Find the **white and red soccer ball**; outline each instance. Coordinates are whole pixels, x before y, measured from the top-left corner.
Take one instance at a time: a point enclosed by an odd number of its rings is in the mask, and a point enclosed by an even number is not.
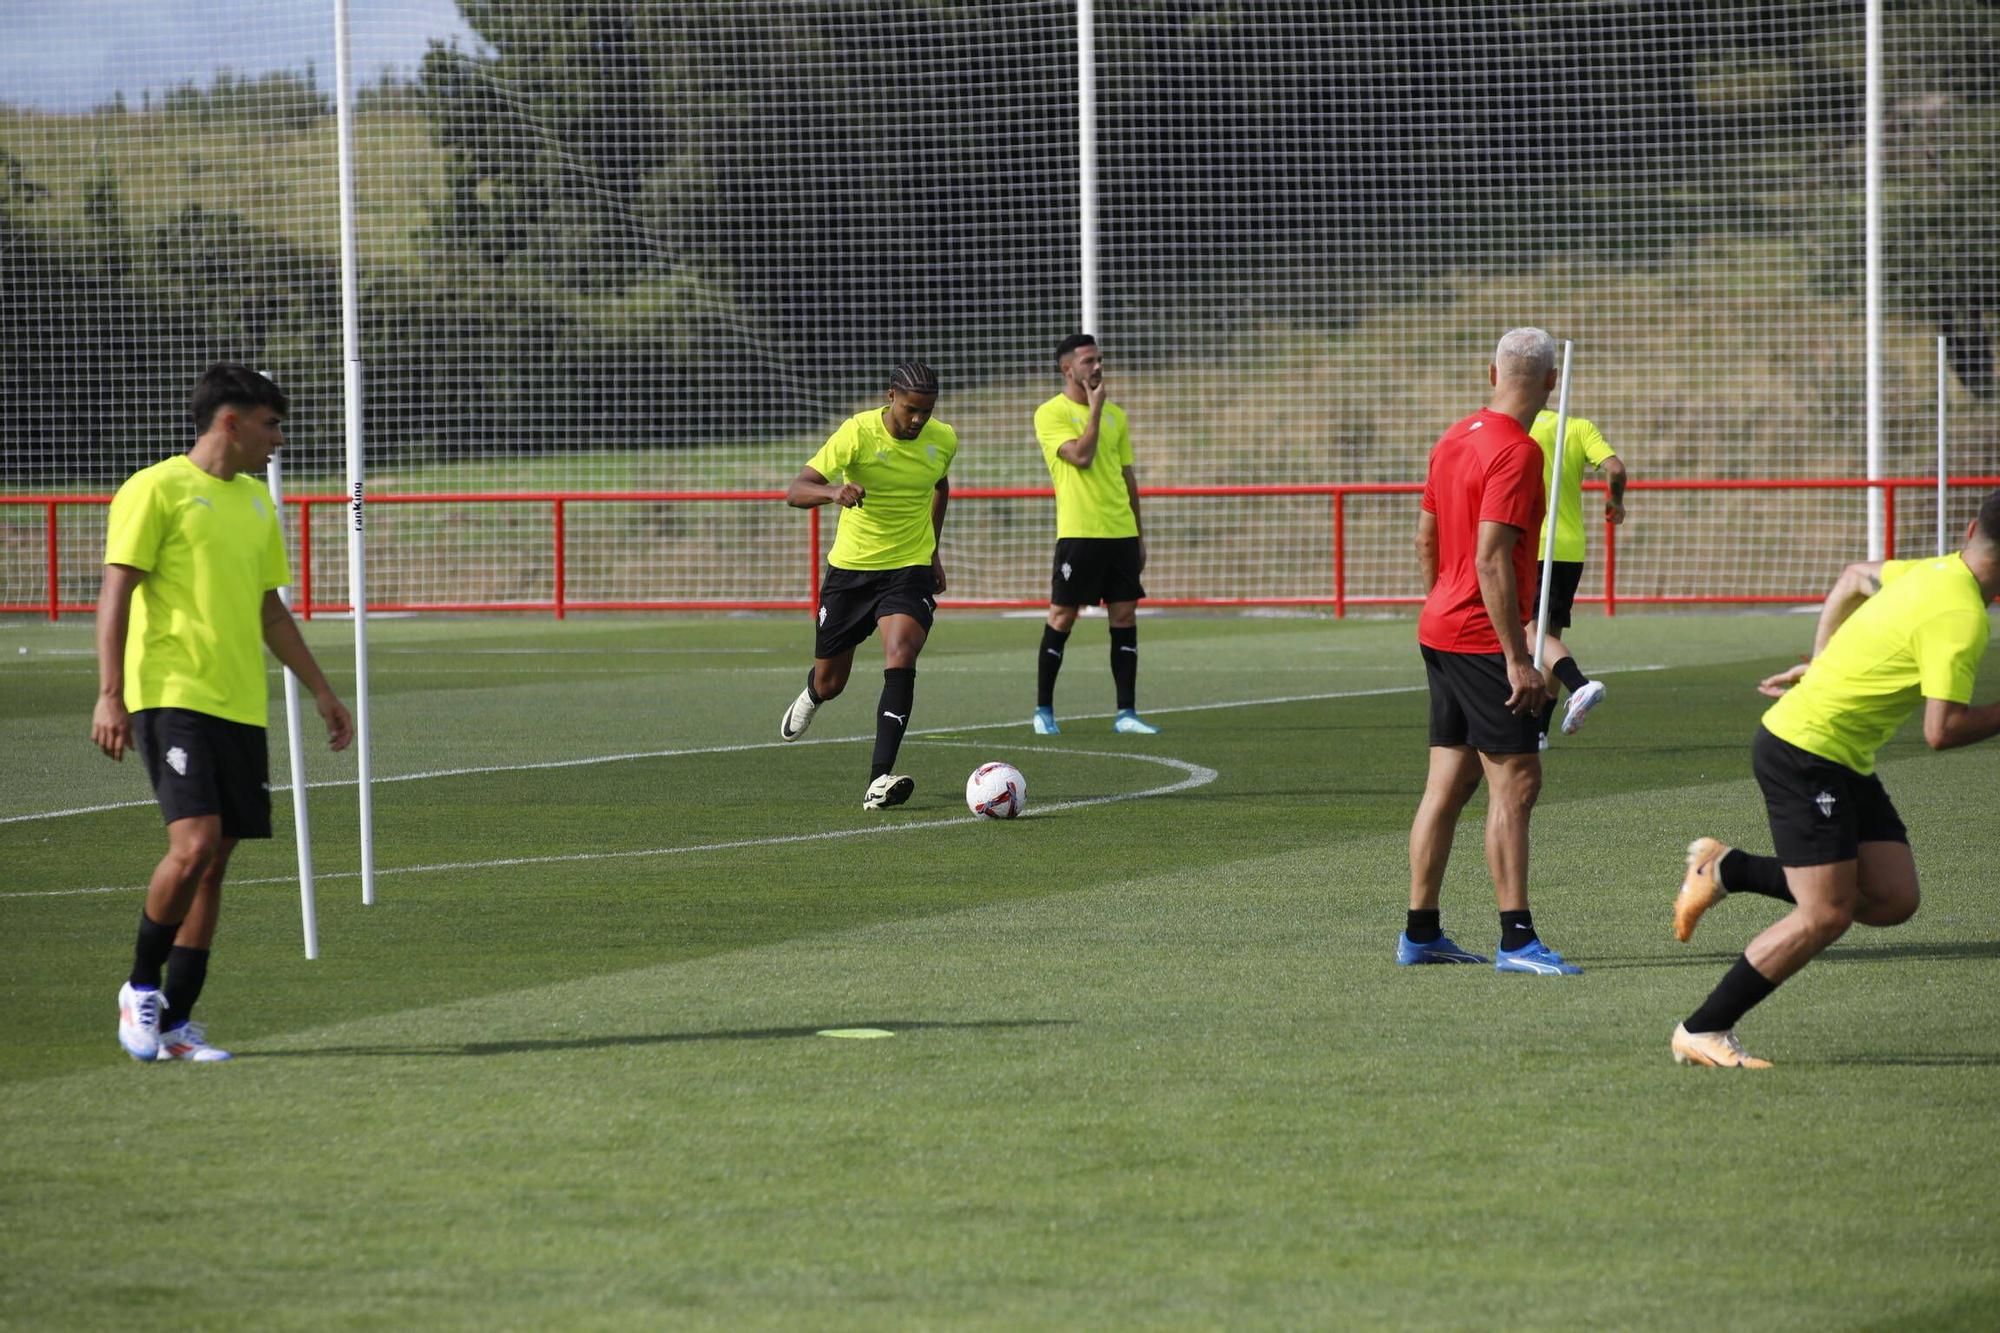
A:
[[[1025,779],[1018,769],[1004,762],[990,762],[981,765],[971,774],[966,786],[966,798],[969,809],[976,815],[994,819],[1013,819],[1025,810],[1026,794]]]

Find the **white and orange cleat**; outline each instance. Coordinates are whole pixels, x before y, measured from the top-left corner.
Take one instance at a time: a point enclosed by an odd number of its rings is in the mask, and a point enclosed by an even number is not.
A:
[[[1670,1049],[1677,1064],[1710,1067],[1759,1069],[1772,1068],[1771,1062],[1747,1054],[1732,1031],[1690,1034],[1683,1024],[1677,1026],[1670,1043]]]
[[[1714,838],[1702,837],[1689,844],[1686,859],[1686,871],[1675,901],[1673,927],[1676,938],[1683,943],[1689,941],[1701,917],[1718,901],[1728,894],[1719,880],[1719,863],[1724,856],[1734,849]]]
[[[157,1059],[163,1061],[219,1062],[231,1059],[231,1053],[209,1045],[206,1041],[205,1027],[191,1020],[162,1034]]]

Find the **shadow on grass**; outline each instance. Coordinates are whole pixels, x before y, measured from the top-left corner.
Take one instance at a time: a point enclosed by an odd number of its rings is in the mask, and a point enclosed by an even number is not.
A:
[[[2000,940],[1869,945],[1838,945],[1813,961],[1818,966],[1843,963],[1930,962],[1964,960],[2000,959]],[[1577,961],[1597,969],[1708,967],[1727,966],[1740,955],[1735,953],[1705,951],[1657,955],[1591,958],[1588,954],[1577,954]]]
[[[366,1045],[332,1046],[303,1049],[238,1050],[238,1056],[248,1058],[307,1058],[352,1056],[483,1057],[515,1054],[624,1048],[697,1042],[778,1040],[817,1037],[822,1031],[876,1028],[898,1034],[923,1030],[1004,1030],[1072,1025],[1076,1020],[987,1020],[954,1022],[877,1019],[864,1021],[842,1020],[806,1026],[622,1035],[434,1045]]]

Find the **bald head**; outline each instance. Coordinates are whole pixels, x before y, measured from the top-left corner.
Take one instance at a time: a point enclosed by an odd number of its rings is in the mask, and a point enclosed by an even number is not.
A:
[[[1497,345],[1493,361],[1496,383],[1538,386],[1545,382],[1555,366],[1557,346],[1551,334],[1537,328],[1517,328],[1504,335]]]

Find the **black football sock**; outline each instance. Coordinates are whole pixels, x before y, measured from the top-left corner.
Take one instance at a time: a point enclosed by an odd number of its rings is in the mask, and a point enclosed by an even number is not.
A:
[[[1759,973],[1745,955],[1739,957],[1701,1006],[1685,1020],[1683,1025],[1689,1033],[1707,1033],[1727,1031],[1734,1028],[1743,1015],[1773,992],[1778,986]]]
[[[1573,657],[1565,657],[1552,666],[1551,671],[1572,695],[1584,688],[1589,682],[1589,678],[1583,674]]]
[[[211,950],[175,946],[168,957],[163,998],[167,1009],[161,1020],[162,1030],[172,1030],[189,1021],[194,1005],[204,986]]]
[[[1525,910],[1500,912],[1501,935],[1500,949],[1511,952],[1518,950],[1532,943],[1538,938],[1532,920],[1531,911]]]
[[[1116,707],[1121,711],[1136,710],[1136,679],[1138,667],[1137,625],[1123,628],[1115,627],[1110,628],[1111,667],[1116,693]]]
[[[1726,892],[1749,892],[1791,903],[1796,900],[1789,888],[1781,863],[1775,857],[1753,855],[1733,848],[1721,858],[1717,868],[1718,879]]]
[[[136,941],[133,966],[128,982],[135,987],[155,989],[160,987],[163,967],[173,949],[173,941],[179,929],[179,924],[165,924],[154,921],[143,909]]]
[[[1552,728],[1553,719],[1558,706],[1557,701],[1552,696],[1544,706],[1538,719],[1538,729],[1542,735],[1546,736]]]
[[[809,667],[805,690],[805,692],[812,703],[818,705],[825,702],[814,688],[815,671]]]
[[[1442,938],[1439,909],[1409,909],[1404,935],[1412,942],[1419,944],[1433,943]]]
[[[883,689],[878,704],[876,737],[871,768],[871,780],[892,772],[900,745],[906,730],[913,703],[915,668],[885,668]]]
[[[1066,643],[1072,632],[1057,630],[1045,622],[1038,661],[1037,707],[1052,709],[1055,685],[1061,666]]]

